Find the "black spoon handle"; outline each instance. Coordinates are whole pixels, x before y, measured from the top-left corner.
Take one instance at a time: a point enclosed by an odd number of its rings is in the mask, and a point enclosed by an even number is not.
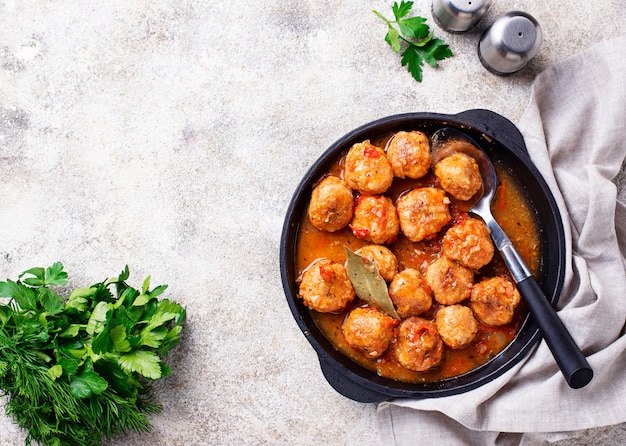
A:
[[[582,353],[554,309],[550,304],[534,278],[530,276],[517,283],[518,290],[523,297],[549,348],[570,387],[576,389],[583,387],[589,383],[593,376],[593,371]]]

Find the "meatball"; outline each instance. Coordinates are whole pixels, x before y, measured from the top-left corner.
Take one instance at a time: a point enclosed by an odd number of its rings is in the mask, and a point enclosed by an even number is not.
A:
[[[437,329],[444,343],[453,349],[459,349],[464,347],[471,343],[477,334],[478,328],[478,323],[469,307],[458,305],[445,306],[439,309],[435,317],[435,321]]]
[[[414,269],[409,268],[402,271],[396,275],[389,286],[389,295],[396,308],[397,313],[402,319],[414,316],[418,316],[429,309],[432,303],[431,291],[419,272]]]
[[[516,287],[507,279],[503,277],[494,277],[482,281],[474,285],[471,294],[470,305],[476,316],[486,324],[494,326],[503,325],[511,322],[513,317],[515,308],[519,304],[521,297]]]
[[[368,307],[359,307],[352,310],[344,322],[342,329],[346,341],[349,346],[363,352],[365,356],[372,359],[381,356],[388,347],[394,336],[394,328],[396,321],[392,317],[388,316],[374,308]]]
[[[399,230],[399,222],[395,207],[391,199],[387,197],[379,195],[361,195],[357,201],[354,211],[354,215],[350,227],[354,235],[359,238],[377,244],[387,244],[393,242],[397,237]]]
[[[366,245],[359,249],[356,253],[373,262],[376,266],[380,274],[386,282],[390,282],[397,273],[398,267],[398,262],[396,257],[390,249],[381,245]]]
[[[443,342],[436,329],[435,323],[418,317],[413,317],[403,321],[400,327],[396,347],[394,350],[396,358],[401,365],[407,369],[418,372],[427,370],[439,364],[441,360],[443,351]]]
[[[456,304],[470,297],[471,290],[473,285],[474,277],[473,271],[460,265],[444,256],[441,256],[428,267],[425,277],[427,284],[431,288],[434,299],[441,304],[446,305],[451,305]]]
[[[320,259],[313,263],[303,274],[302,280],[299,287],[299,293],[306,306],[313,310],[320,312],[333,312],[341,310],[346,307],[347,304],[354,299],[355,293],[344,266],[338,263],[333,263],[327,259]]]
[[[442,247],[444,255],[450,259],[455,261],[468,268],[476,270],[488,264],[491,260],[494,254],[494,246],[491,239],[490,231],[482,220],[471,218],[466,218],[453,226],[448,230],[442,239]]]
[[[309,218],[314,227],[321,230],[329,232],[334,232],[339,230],[346,226],[351,220],[353,216],[354,199],[352,189],[341,179],[335,176],[328,176],[321,181],[313,190],[308,211]]]
[[[396,204],[402,232],[410,241],[417,242],[431,237],[437,234],[451,219],[451,215],[449,211],[449,205],[450,201],[443,190],[429,187],[425,187],[412,190],[399,197]]]
[[[394,175],[400,178],[406,177],[414,179],[420,178],[428,172],[430,167],[430,146],[428,138],[424,133],[417,131],[408,132],[400,131],[393,136],[388,145],[387,150],[387,155],[391,163]]]
[[[466,201],[472,198],[482,187],[482,179],[478,165],[474,158],[461,152],[456,153],[443,159],[435,165],[434,172],[444,190],[458,200]]]
[[[344,179],[350,187],[364,194],[382,194],[391,186],[393,179],[393,171],[389,160],[383,150],[367,141],[353,145],[349,151],[345,160],[344,169]]]

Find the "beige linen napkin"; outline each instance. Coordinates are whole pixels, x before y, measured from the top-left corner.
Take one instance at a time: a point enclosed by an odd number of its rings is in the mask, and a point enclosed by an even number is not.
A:
[[[626,204],[617,200],[616,187],[612,181],[619,172],[626,154],[626,59],[623,54],[626,43],[625,36],[597,45],[548,69],[537,77],[533,85],[530,104],[519,124],[532,159],[550,186],[560,207],[568,240],[565,285],[559,303],[559,315],[586,356],[595,374],[590,384],[579,390],[570,389],[556,365],[546,344],[542,342],[524,361],[491,383],[468,393],[437,399],[415,400],[395,400],[378,404],[380,442],[385,445],[534,445],[546,440],[565,438],[571,431],[626,422],[626,259]]]

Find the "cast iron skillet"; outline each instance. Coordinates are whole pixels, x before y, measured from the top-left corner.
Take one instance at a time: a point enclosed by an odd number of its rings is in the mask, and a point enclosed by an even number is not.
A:
[[[293,315],[301,330],[317,353],[322,371],[329,384],[342,395],[359,402],[378,402],[394,398],[427,398],[440,397],[467,392],[495,379],[525,357],[540,338],[539,330],[531,318],[527,316],[514,339],[502,352],[480,367],[460,376],[428,384],[408,384],[384,378],[358,365],[336,350],[317,328],[308,310],[298,296],[298,287],[294,260],[299,226],[302,217],[306,212],[313,186],[339,156],[357,142],[402,130],[420,130],[429,135],[440,127],[449,126],[462,130],[479,143],[493,161],[502,163],[523,188],[534,210],[542,244],[542,257],[538,282],[552,306],[556,307],[563,284],[565,261],[565,237],[560,214],[552,193],[538,171],[529,159],[522,135],[513,123],[502,116],[488,110],[474,109],[454,115],[431,113],[411,113],[389,116],[364,125],[350,132],[330,146],[308,171],[294,193],[285,217],[280,248],[280,267],[284,291]]]

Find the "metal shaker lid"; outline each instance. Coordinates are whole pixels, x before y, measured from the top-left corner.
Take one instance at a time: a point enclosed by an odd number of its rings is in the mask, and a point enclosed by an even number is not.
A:
[[[433,0],[432,5],[432,10],[433,18],[440,27],[449,32],[465,32],[475,27],[489,8],[492,0]]]
[[[543,40],[542,30],[538,22],[529,14],[518,11],[511,11],[498,18],[482,36],[479,43],[478,50],[480,60],[485,67],[496,74],[510,74],[523,68],[538,52]]]

